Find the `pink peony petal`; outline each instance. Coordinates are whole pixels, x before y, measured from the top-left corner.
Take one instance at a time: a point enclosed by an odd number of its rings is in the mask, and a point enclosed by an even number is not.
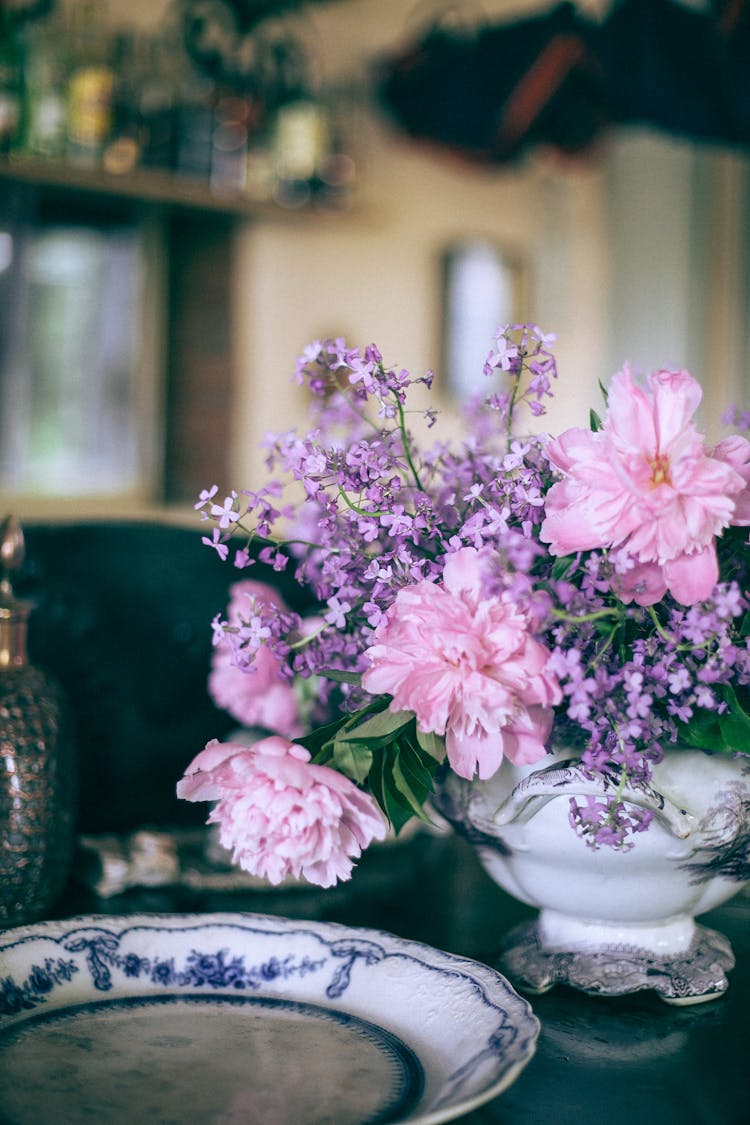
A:
[[[282,672],[279,659],[266,647],[259,649],[250,668],[242,669],[233,664],[230,651],[219,644],[212,652],[212,666],[208,682],[209,693],[215,705],[229,714],[238,722],[247,727],[261,727],[289,737],[298,737],[302,732],[298,705],[292,684]]]
[[[658,603],[667,592],[667,586],[662,567],[655,563],[636,564],[625,573],[614,578],[612,588],[625,605],[633,601],[638,605],[645,607]]]
[[[739,435],[732,435],[720,442],[713,451],[714,456],[732,467],[743,480],[743,488],[735,498],[735,511],[731,521],[733,525],[744,526],[750,525],[750,441]]]
[[[220,768],[235,754],[242,749],[241,744],[221,743],[215,739],[208,742],[204,750],[200,752],[188,767],[183,778],[177,783],[177,797],[193,801],[214,800],[218,798],[213,773]]]
[[[228,618],[231,624],[237,624],[239,617],[246,616],[251,599],[255,599],[261,604],[270,605],[282,612],[287,609],[284,601],[276,589],[269,584],[255,580],[247,579],[232,584],[229,590],[230,601],[228,609]]]
[[[471,780],[478,775],[480,779],[485,780],[493,776],[503,761],[503,737],[497,734],[490,738],[485,731],[472,735],[467,735],[454,728],[450,728],[446,735],[446,751],[449,764],[458,776]]]
[[[702,399],[702,387],[686,370],[671,371],[662,369],[651,374],[647,380],[653,397],[653,413],[656,436],[656,448],[666,451],[674,442],[678,442],[688,427]]]
[[[702,551],[674,559],[664,565],[664,576],[669,589],[677,601],[688,606],[707,599],[711,594],[719,579],[719,570],[715,546],[711,544]]]

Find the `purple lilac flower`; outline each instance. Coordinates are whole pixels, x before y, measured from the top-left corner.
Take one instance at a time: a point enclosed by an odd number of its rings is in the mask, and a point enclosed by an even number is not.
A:
[[[742,624],[749,610],[747,535],[731,556],[731,574],[704,603],[682,607],[668,595],[655,605],[624,604],[613,588],[633,566],[623,550],[592,550],[556,560],[539,540],[547,494],[557,479],[547,455],[547,439],[519,434],[521,415],[542,415],[557,375],[551,337],[532,324],[500,329],[486,361],[487,395],[467,406],[464,438],[418,445],[408,427],[410,390],[417,384],[432,385],[432,371],[415,378],[402,368],[387,367],[377,347],[349,348],[343,339],[316,341],[298,358],[296,377],[314,396],[310,431],[270,434],[265,443],[270,480],[258,491],[231,492],[221,503],[216,485],[202,492],[196,507],[214,530],[202,539],[225,559],[232,545],[234,565],[241,569],[258,559],[278,571],[285,569],[319,604],[320,627],[303,638],[301,617],[248,607],[246,619],[233,629],[219,619],[213,626],[217,636],[229,641],[237,665],[248,667],[262,644],[286,659],[290,676],[319,678],[321,695],[354,710],[369,698],[357,682],[339,682],[365,670],[364,652],[400,589],[422,581],[439,582],[448,557],[467,546],[495,551],[494,594],[511,597],[551,652],[549,671],[558,678],[564,695],[555,719],[559,739],[578,751],[584,769],[608,784],[608,797],[573,803],[570,820],[590,844],[626,847],[651,817],[624,804],[617,794],[622,781],[647,782],[667,747],[680,745],[696,716],[727,712],[727,689],[750,686],[750,645]],[[282,480],[295,482],[297,499],[282,502]],[[435,425],[435,410],[422,412],[429,431]],[[742,425],[744,414],[734,411],[733,422]]]

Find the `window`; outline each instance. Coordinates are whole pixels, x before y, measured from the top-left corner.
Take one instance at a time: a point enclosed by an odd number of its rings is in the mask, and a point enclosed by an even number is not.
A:
[[[22,498],[153,498],[159,409],[157,337],[152,321],[159,315],[159,301],[154,298],[149,224],[132,208],[108,206],[106,211],[40,206],[35,193],[9,190],[0,199],[0,311],[0,491]]]
[[[477,240],[455,245],[448,250],[444,259],[444,367],[449,395],[458,403],[487,390],[482,368],[498,327],[519,320],[522,299],[523,271],[520,262],[489,241]]]

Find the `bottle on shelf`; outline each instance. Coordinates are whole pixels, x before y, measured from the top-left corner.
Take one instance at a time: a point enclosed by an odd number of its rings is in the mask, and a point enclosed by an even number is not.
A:
[[[323,101],[314,93],[309,73],[309,61],[298,43],[289,41],[279,46],[279,62],[280,84],[273,113],[273,147],[276,176],[275,200],[283,206],[293,208],[303,206],[311,200],[319,168],[329,148],[329,125],[327,111]]]
[[[352,204],[357,171],[351,148],[351,139],[355,134],[351,92],[346,90],[333,90],[328,92],[327,103],[329,127],[327,149],[317,167],[314,185],[314,200],[317,206],[334,211],[346,211]]]
[[[21,132],[23,100],[23,83],[24,65],[22,44],[17,26],[5,4],[0,4],[0,155],[6,155],[18,146]]]
[[[274,134],[274,147],[277,177],[276,200],[284,206],[295,207],[304,205],[310,201],[316,189],[319,171],[329,147],[327,115],[323,104],[304,93],[279,107],[275,113]]]
[[[247,159],[249,134],[252,128],[254,115],[254,106],[251,98],[243,96],[240,92],[226,91],[219,94],[215,100],[213,124],[210,183],[212,190],[218,193],[238,193],[245,190],[247,179]]]
[[[243,196],[250,202],[278,204],[286,208],[316,207],[343,210],[351,203],[354,167],[347,145],[350,134],[340,92],[320,90],[312,75],[315,61],[304,37],[285,31],[258,38],[251,62],[223,67],[196,59],[188,50],[184,22],[171,7],[154,32],[112,28],[101,0],[58,0],[49,15],[20,24],[12,19],[8,5],[0,0],[0,154],[18,153],[123,175],[142,167],[203,184],[217,194]]]
[[[67,66],[67,41],[64,25],[54,16],[42,22],[30,24],[26,30],[25,41],[25,110],[23,116],[22,150],[27,154],[52,159],[64,157],[66,149],[67,108],[66,103]]]
[[[247,146],[244,191],[247,198],[255,203],[268,203],[272,201],[276,192],[277,176],[274,151],[272,121],[263,108],[249,130]]]
[[[157,170],[173,170],[175,163],[177,111],[177,103],[183,52],[180,38],[171,26],[160,28],[158,33],[149,37],[143,46],[144,55],[139,94],[139,109],[143,130],[143,150],[141,156],[143,166]]]
[[[103,143],[102,156],[102,165],[108,171],[115,174],[124,174],[131,171],[141,163],[144,146],[144,127],[140,110],[140,92],[144,77],[144,49],[141,41],[134,32],[116,33],[112,50],[114,79],[109,132]]]
[[[97,0],[80,0],[72,12],[70,28],[70,63],[67,86],[67,156],[71,163],[92,167],[99,165],[111,130],[115,74],[112,55],[112,43]]]
[[[176,174],[200,180],[206,183],[210,182],[215,112],[215,83],[211,78],[203,74],[186,55],[181,61],[174,124],[175,129],[174,144],[174,170]]]

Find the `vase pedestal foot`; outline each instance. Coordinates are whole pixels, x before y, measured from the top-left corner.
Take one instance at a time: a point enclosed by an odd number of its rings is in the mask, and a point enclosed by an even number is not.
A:
[[[572,942],[568,948],[558,942],[551,946],[542,915],[538,920],[518,926],[507,935],[501,949],[498,967],[519,989],[532,994],[541,994],[560,983],[592,995],[613,996],[653,989],[665,1002],[677,1005],[697,1004],[722,996],[728,986],[726,972],[734,966],[734,955],[726,938],[716,931],[693,923],[691,939],[685,947],[676,951],[650,948],[645,944],[622,940],[622,930],[617,930],[618,940],[607,940],[607,927],[590,927],[599,931],[597,939],[592,933],[587,943]]]

